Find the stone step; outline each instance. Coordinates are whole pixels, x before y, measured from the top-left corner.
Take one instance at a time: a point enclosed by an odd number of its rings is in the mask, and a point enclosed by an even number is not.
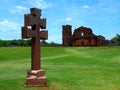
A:
[[[47,83],[46,76],[41,77],[37,77],[33,75],[32,75],[26,78],[26,80],[25,85],[28,86],[48,86]]]
[[[29,71],[28,72],[28,76],[31,75],[33,75],[39,77],[45,76],[45,71],[41,70],[31,70]]]

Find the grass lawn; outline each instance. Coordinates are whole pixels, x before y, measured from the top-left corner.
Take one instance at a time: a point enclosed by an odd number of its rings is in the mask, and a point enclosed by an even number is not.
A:
[[[42,47],[41,50],[41,57],[42,67],[46,72],[47,79],[49,86],[50,87],[32,87],[26,88],[24,87],[24,83],[27,73],[28,69],[29,71],[31,66],[30,62],[31,52],[30,47],[21,47],[17,48],[0,48],[0,90],[120,90],[120,47]]]

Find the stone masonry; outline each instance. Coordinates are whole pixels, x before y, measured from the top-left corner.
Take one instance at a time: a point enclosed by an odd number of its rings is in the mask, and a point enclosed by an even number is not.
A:
[[[106,38],[100,35],[98,36],[94,34],[93,33],[91,28],[84,27],[82,26],[74,30],[73,35],[72,32],[72,26],[70,25],[63,25],[62,28],[62,38],[63,46],[104,46],[108,45],[108,40],[104,39]]]

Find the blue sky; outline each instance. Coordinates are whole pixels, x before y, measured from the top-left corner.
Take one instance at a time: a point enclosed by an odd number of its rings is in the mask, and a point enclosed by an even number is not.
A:
[[[94,34],[97,35],[102,35],[106,37],[106,39],[110,39],[116,35],[116,34],[120,34],[120,1],[118,0],[0,0],[0,24],[0,39],[6,40],[17,39],[21,39],[21,26],[25,25],[24,24],[24,14],[30,13],[30,8],[34,7],[42,9],[42,16],[43,18],[47,18],[47,27],[49,34],[48,38],[50,38],[46,41],[50,42],[53,41],[57,43],[61,43],[62,41],[62,25],[64,25],[68,24],[72,25],[72,30],[81,26],[89,27],[92,28]]]

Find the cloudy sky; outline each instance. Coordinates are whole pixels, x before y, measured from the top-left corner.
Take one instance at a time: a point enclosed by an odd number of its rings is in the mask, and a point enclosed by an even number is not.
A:
[[[6,40],[17,39],[21,39],[21,26],[25,25],[24,24],[23,17],[24,19],[24,14],[30,13],[30,8],[34,7],[42,9],[42,16],[43,18],[47,18],[47,27],[49,34],[48,38],[50,38],[46,41],[50,42],[53,41],[59,43],[61,43],[62,33],[62,25],[70,24],[71,25],[73,30],[78,27],[83,26],[92,28],[94,34],[98,35],[102,35],[106,37],[106,39],[110,39],[116,35],[116,34],[120,34],[120,0],[0,0],[0,39]]]

